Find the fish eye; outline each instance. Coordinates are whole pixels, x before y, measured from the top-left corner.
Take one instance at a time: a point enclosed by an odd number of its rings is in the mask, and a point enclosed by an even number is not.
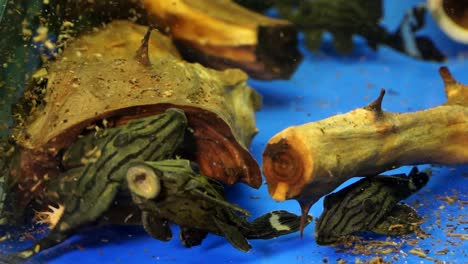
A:
[[[130,137],[128,133],[120,133],[122,134],[118,134],[115,138],[113,144],[116,147],[122,147],[127,144],[130,140]]]

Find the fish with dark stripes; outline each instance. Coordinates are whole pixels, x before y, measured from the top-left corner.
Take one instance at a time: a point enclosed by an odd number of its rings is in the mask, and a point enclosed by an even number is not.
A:
[[[119,212],[127,206],[132,212],[141,213],[134,223],[141,223],[149,235],[160,240],[167,241],[173,236],[169,228],[170,220],[181,226],[180,238],[186,247],[199,245],[209,232],[223,236],[234,246],[243,251],[248,251],[251,247],[246,239],[268,239],[298,231],[300,224],[300,217],[285,211],[274,211],[259,217],[252,222],[246,220],[248,213],[240,207],[227,201],[224,196],[224,189],[222,185],[200,174],[196,164],[187,160],[172,160],[182,146],[186,133],[190,133],[187,127],[187,118],[181,109],[168,109],[165,113],[132,120],[121,126],[106,129],[103,134],[97,137],[92,134],[86,135],[76,141],[63,152],[61,165],[64,172],[46,183],[45,194],[42,202],[49,205],[49,210],[37,213],[35,222],[49,224],[50,232],[29,248],[6,256],[0,256],[0,262],[19,263],[47,249],[59,244],[87,225],[106,223],[107,216],[113,213],[120,217]],[[150,173],[135,170],[136,163],[139,169],[143,164],[159,178],[149,177]],[[126,219],[109,219],[110,223],[126,223]],[[307,224],[312,222],[309,216]]]
[[[132,120],[128,124],[107,130],[104,137],[97,139],[84,138],[77,141],[65,152],[64,157],[70,157],[74,159],[81,157],[81,165],[72,168],[47,183],[47,195],[50,200],[54,201],[56,205],[49,205],[51,212],[43,212],[39,214],[39,220],[48,223],[51,230],[46,236],[29,248],[9,256],[11,258],[27,259],[41,251],[59,244],[76,232],[78,228],[96,221],[113,203],[125,180],[126,171],[129,163],[134,160],[160,160],[172,157],[177,148],[183,141],[187,125],[187,121],[184,111],[177,109],[169,109],[163,114]],[[91,145],[94,147],[85,148],[87,153],[81,153],[83,145]]]
[[[246,252],[252,248],[247,239],[269,239],[298,231],[300,227],[300,216],[282,210],[270,212],[261,216],[250,222],[245,218],[250,214],[240,207],[227,201],[224,196],[224,191],[221,185],[217,182],[201,175],[196,164],[187,160],[180,159],[149,162],[139,162],[133,163],[127,172],[127,183],[133,197],[134,202],[141,208],[143,225],[148,234],[159,240],[166,241],[172,239],[172,233],[168,222],[173,222],[180,225],[180,239],[185,247],[200,245],[203,239],[210,233],[222,236],[232,245],[239,250]],[[306,226],[313,219],[309,216],[306,221]]]
[[[425,186],[429,179],[428,175],[414,167],[408,176],[404,174],[400,174],[389,176],[382,175],[364,178],[348,186],[337,192],[326,196],[324,200],[324,211],[318,219],[315,228],[315,234],[316,242],[322,245],[336,243],[350,235],[361,232],[369,231],[380,234],[401,234],[407,232],[411,232],[411,228],[406,228],[399,233],[391,227],[408,226],[408,222],[420,221],[421,219],[413,209],[398,202],[405,199]],[[404,223],[400,225],[399,221]]]

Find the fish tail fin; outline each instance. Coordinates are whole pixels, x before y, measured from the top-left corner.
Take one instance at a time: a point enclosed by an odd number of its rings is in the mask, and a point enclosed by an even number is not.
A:
[[[436,46],[430,38],[423,36],[416,36],[416,32],[420,30],[425,24],[425,20],[427,9],[424,4],[420,4],[407,11],[396,31],[390,35],[387,41],[389,46],[411,57],[418,59],[432,61],[444,61],[445,57],[442,53]]]
[[[248,224],[248,227],[244,228],[244,236],[249,239],[269,239],[299,231],[301,227],[301,216],[299,216],[284,210],[270,212],[259,217],[252,222]],[[308,225],[312,221],[312,217],[308,216],[304,225]]]
[[[421,37],[416,37],[416,43],[421,55],[421,59],[431,61],[442,62],[446,60],[446,56],[441,52],[430,38],[423,36],[419,36]]]

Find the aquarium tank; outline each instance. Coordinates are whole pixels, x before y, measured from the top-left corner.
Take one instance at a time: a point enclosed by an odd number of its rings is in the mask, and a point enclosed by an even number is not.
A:
[[[409,1],[351,0],[0,0],[0,263],[203,263],[207,262],[238,263],[467,263],[468,86],[468,2],[452,0],[413,0]]]

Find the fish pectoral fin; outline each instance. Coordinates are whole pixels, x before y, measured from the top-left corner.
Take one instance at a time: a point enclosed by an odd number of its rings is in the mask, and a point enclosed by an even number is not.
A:
[[[200,245],[205,237],[209,234],[205,231],[197,229],[186,227],[181,226],[180,229],[180,239],[183,245],[188,248],[195,246]]]
[[[346,32],[333,32],[333,45],[335,49],[338,53],[345,54],[352,52],[354,46],[352,38],[352,34],[350,34]]]
[[[389,213],[370,230],[371,232],[382,235],[393,236],[404,235],[408,234],[413,233],[421,227],[419,227],[423,218],[417,213],[415,209],[405,204],[396,204]]]
[[[169,222],[165,219],[159,217],[155,212],[143,211],[142,214],[142,223],[145,230],[152,237],[161,241],[168,241],[172,239],[172,232],[170,228]]]
[[[228,240],[228,242],[236,248],[242,251],[247,252],[251,249],[251,246],[247,240],[241,232],[234,226],[229,225],[225,223],[213,216],[212,219],[216,226],[219,230],[219,233]]]
[[[56,229],[52,229],[46,236],[42,238],[36,243],[30,247],[19,252],[8,255],[5,257],[11,261],[5,263],[16,263],[16,261],[20,261],[17,263],[24,263],[28,259],[41,252],[45,250],[55,246],[61,243],[71,236],[72,232],[66,231],[67,232],[62,232]],[[0,258],[0,264],[2,264],[4,259]]]
[[[315,51],[319,50],[322,43],[323,34],[323,30],[309,30],[305,32],[305,40],[307,47],[313,51]]]

